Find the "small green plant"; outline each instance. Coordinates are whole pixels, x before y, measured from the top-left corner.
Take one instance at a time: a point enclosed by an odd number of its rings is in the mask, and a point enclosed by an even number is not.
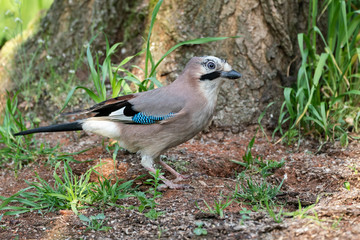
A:
[[[286,163],[283,159],[279,162],[278,162],[274,160],[263,160],[263,158],[259,156],[254,157],[252,154],[252,150],[255,140],[255,135],[251,140],[248,145],[244,156],[243,157],[243,162],[232,160],[231,161],[240,165],[246,168],[245,171],[249,170],[253,173],[260,173],[263,178],[267,177],[273,174],[273,170],[276,169],[280,168]]]
[[[105,215],[102,213],[95,216],[92,216],[88,217],[84,215],[79,215],[79,219],[84,222],[87,226],[86,230],[87,230],[106,231],[110,229],[111,229],[111,227],[105,226],[104,227]]]
[[[341,216],[336,220],[333,222],[331,228],[333,229],[337,229],[339,226],[339,224],[343,217],[343,215]]]
[[[240,165],[246,167],[244,168],[248,169],[255,164],[255,160],[253,156],[252,155],[252,150],[255,140],[255,134],[248,144],[247,148],[246,149],[245,155],[243,156],[243,160],[244,162],[237,161],[233,160],[232,161]]]
[[[99,176],[98,179],[99,184],[94,184],[90,185],[90,189],[89,193],[91,196],[92,202],[101,204],[100,206],[110,205],[114,205],[119,200],[134,196],[133,191],[135,190],[132,188],[133,180],[127,181],[125,182],[118,178],[114,184],[113,184],[111,180],[104,177],[94,170]]]
[[[317,213],[314,209],[319,200],[319,197],[318,197],[315,203],[304,208],[303,208],[301,204],[300,199],[298,199],[299,206],[297,211],[291,212],[284,212],[283,215],[288,216],[294,217],[301,219],[307,218],[308,219],[319,221],[321,221],[318,217]],[[310,215],[309,212],[311,211],[313,215]]]
[[[259,182],[255,181],[250,177],[242,177],[239,182],[235,189],[235,198],[241,198],[247,200],[250,205],[260,205],[261,207],[265,207],[267,202],[268,203],[274,204],[273,199],[280,193],[280,189],[285,179],[285,177],[282,181],[277,187],[270,184],[264,179]]]
[[[202,227],[204,227],[204,223],[200,221],[196,221],[198,222],[195,222],[196,227],[193,232],[194,232],[195,235],[199,236],[203,235],[207,235],[207,230]]]
[[[350,183],[347,181],[345,181],[344,184],[345,190],[346,188],[349,192],[351,188],[351,187]]]
[[[164,230],[161,226],[158,225],[158,239],[161,239],[163,232],[166,232],[168,230]]]
[[[239,213],[241,214],[241,217],[240,224],[243,225],[245,221],[250,219],[249,213],[250,215],[252,212],[252,211],[247,209],[243,207],[241,211],[240,209]]]
[[[232,203],[233,199],[229,199],[233,196],[228,196],[225,201],[224,203],[221,195],[221,198],[217,200],[214,200],[214,205],[212,208],[204,199],[203,201],[206,206],[208,210],[209,211],[203,211],[198,205],[198,203],[196,203],[196,206],[202,211],[207,213],[216,214],[222,219],[224,218],[224,210]]]
[[[0,225],[0,229],[5,230],[6,230],[6,225]],[[2,218],[4,215],[5,214],[1,214],[0,217],[0,221],[1,223]]]
[[[148,212],[144,213],[145,216],[151,219],[156,219],[163,214],[164,214],[164,212],[155,210],[157,205],[158,205],[156,202],[156,198],[158,198],[162,196],[161,192],[158,191],[158,187],[160,186],[160,178],[163,174],[161,173],[159,169],[157,169],[155,173],[149,172],[153,179],[147,179],[144,183],[152,186],[148,190],[145,194],[144,192],[135,192],[134,194],[137,198],[139,200],[140,204],[138,207],[139,212],[143,212],[145,209],[149,209]],[[150,196],[151,194],[151,197],[147,197],[146,193]]]
[[[134,57],[140,54],[141,52],[133,56],[128,57],[121,62],[114,72],[113,65],[111,59],[112,55],[116,52],[116,50],[122,43],[117,43],[110,47],[107,37],[105,35],[106,45],[106,53],[105,58],[100,65],[98,53],[95,56],[95,63],[90,48],[92,41],[98,36],[94,36],[90,41],[87,47],[86,56],[87,54],[87,61],[90,72],[90,77],[92,80],[95,91],[93,91],[87,87],[79,86],[74,87],[69,93],[65,101],[63,108],[64,109],[70,100],[72,96],[77,89],[83,89],[89,95],[91,99],[97,103],[107,100],[107,91],[105,82],[108,78],[110,81],[112,93],[112,97],[118,97],[121,90],[123,94],[129,94],[133,92],[128,84],[126,83],[125,78],[119,78],[118,73],[121,70],[132,77],[135,75],[121,67]],[[134,82],[136,78],[130,78],[128,75],[128,80],[133,80]]]
[[[355,175],[359,174],[358,173],[357,166],[355,165],[351,166],[347,166],[352,170],[353,170]]]
[[[275,212],[277,207],[278,206],[270,206],[268,201],[266,199],[265,203],[267,211],[270,217],[272,217],[275,222],[279,223],[283,222],[283,207],[280,207],[279,211],[277,213]]]
[[[116,161],[116,158],[118,153],[121,148],[118,143],[117,141],[112,141],[114,142],[110,142],[108,145],[104,146],[107,152],[111,155],[112,155],[113,160]]]
[[[153,197],[153,199],[160,197],[162,194],[161,192],[157,191],[160,185],[161,177],[163,176],[163,172],[162,174],[159,169],[158,170],[157,168],[155,173],[151,172],[148,173],[154,178],[152,179],[147,179],[145,182],[145,184],[151,185],[150,189],[148,191]]]

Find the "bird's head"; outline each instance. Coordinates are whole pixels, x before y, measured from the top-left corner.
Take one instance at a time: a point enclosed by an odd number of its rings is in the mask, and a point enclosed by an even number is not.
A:
[[[201,62],[200,63],[201,67],[200,74],[201,74],[199,79],[202,81],[210,81],[224,79],[237,79],[241,77],[240,73],[234,70],[232,70],[232,68],[225,60],[212,56],[206,56],[200,58]]]
[[[204,56],[202,57],[193,57],[188,63],[185,68],[184,72],[185,78],[189,80],[193,86],[198,86],[207,93],[212,93],[219,88],[222,82],[227,79],[237,79],[241,77],[240,73],[232,69],[229,63],[222,59],[212,56]],[[218,90],[214,93],[217,94]]]

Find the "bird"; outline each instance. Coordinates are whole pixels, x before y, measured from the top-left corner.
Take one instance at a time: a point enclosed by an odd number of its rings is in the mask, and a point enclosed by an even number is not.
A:
[[[94,116],[72,122],[46,126],[19,132],[13,135],[18,136],[42,132],[76,131],[81,130],[117,140],[120,146],[131,152],[141,154],[141,165],[150,172],[155,173],[154,162],[159,163],[175,177],[174,182],[161,175],[161,181],[170,189],[182,189],[184,185],[175,183],[188,178],[188,176],[180,174],[160,159],[160,155],[170,148],[177,146],[192,138],[210,124],[215,110],[220,87],[224,81],[231,79],[237,79],[242,76],[239,72],[235,71],[227,61],[214,56],[191,57],[180,75],[171,84],[150,90],[117,97],[101,102],[87,109],[73,112],[73,114],[94,114]]]

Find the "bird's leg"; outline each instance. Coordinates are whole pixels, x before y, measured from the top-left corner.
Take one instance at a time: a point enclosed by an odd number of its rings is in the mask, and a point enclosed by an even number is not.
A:
[[[142,156],[141,164],[149,171],[155,174],[156,173],[156,169],[153,166],[153,158],[145,155],[146,156]],[[160,176],[161,182],[162,180],[165,184],[167,186],[172,189],[183,189],[184,187],[184,185],[180,184],[176,184],[162,176]],[[174,171],[176,172],[175,169]]]
[[[176,184],[162,176],[160,176],[161,181],[165,183],[165,185],[172,189],[183,189],[184,187],[184,185],[182,184]],[[146,167],[147,170],[153,173],[156,173],[156,169],[152,167]]]
[[[160,164],[173,175],[177,178],[173,181],[175,182],[183,180],[189,178],[189,175],[183,175],[179,173],[175,170],[172,168],[167,164],[161,160],[159,160]]]

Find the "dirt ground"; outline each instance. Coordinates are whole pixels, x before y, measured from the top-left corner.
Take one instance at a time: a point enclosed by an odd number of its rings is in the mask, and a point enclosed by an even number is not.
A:
[[[346,149],[340,147],[337,143],[326,145],[317,153],[318,145],[310,141],[303,142],[300,147],[269,143],[259,132],[253,148],[253,155],[259,155],[266,159],[285,160],[285,165],[269,178],[271,182],[278,185],[285,176],[285,181],[277,200],[285,205],[283,212],[297,211],[299,198],[302,208],[320,201],[312,209],[301,217],[284,217],[283,222],[277,223],[264,211],[252,212],[249,220],[241,221],[242,216],[239,212],[243,207],[252,208],[242,202],[233,202],[225,211],[225,216],[222,220],[218,216],[201,212],[195,204],[206,210],[203,200],[211,204],[222,194],[226,196],[234,191],[236,183],[236,172],[241,172],[243,168],[229,160],[241,161],[248,143],[255,133],[255,128],[249,127],[246,131],[239,134],[232,134],[226,131],[211,131],[168,151],[166,155],[170,165],[180,166],[180,171],[191,176],[182,182],[190,187],[183,190],[166,190],[158,201],[157,210],[165,212],[156,220],[151,220],[137,210],[126,210],[114,207],[105,209],[106,221],[104,225],[112,228],[106,231],[87,230],[83,223],[70,211],[64,211],[45,213],[32,212],[16,216],[4,216],[0,224],[0,239],[173,239],[360,239],[360,187],[359,174],[360,142],[351,142]],[[76,157],[79,161],[102,158],[105,162],[112,157],[103,149],[100,137],[68,133],[38,134],[40,138],[54,143],[60,141],[63,145],[61,150],[69,152],[79,151],[91,146],[96,146],[90,150]],[[8,197],[27,186],[23,180],[34,181],[36,172],[51,183],[53,170],[39,161],[21,170],[15,178],[14,172],[4,169],[0,169],[0,195]],[[132,179],[147,172],[141,167],[139,156],[122,151],[118,155],[117,175],[126,179]],[[81,174],[91,167],[90,163],[71,164],[75,174]],[[198,221],[203,223],[208,235],[198,236],[193,233]],[[90,208],[80,212],[86,216],[99,214],[101,210]],[[105,165],[102,170],[105,175],[112,172],[112,164]],[[137,204],[135,199],[126,199],[122,204],[126,205]],[[350,184],[350,190],[345,189],[344,184],[347,180]],[[166,177],[173,178],[166,173]]]

